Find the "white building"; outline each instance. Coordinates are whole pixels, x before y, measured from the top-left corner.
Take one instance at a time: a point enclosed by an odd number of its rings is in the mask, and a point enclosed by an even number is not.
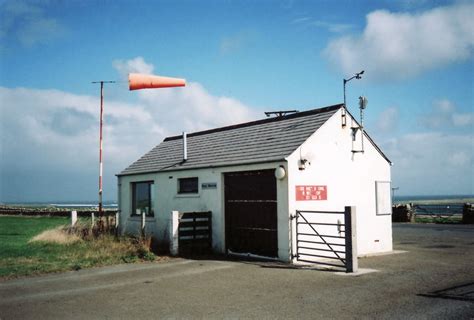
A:
[[[139,230],[141,221],[139,213],[146,212],[146,231],[165,243],[169,237],[169,224],[171,212],[175,210],[182,212],[212,211],[212,246],[214,251],[221,253],[232,252],[249,253],[276,258],[283,261],[292,261],[297,249],[295,219],[291,219],[297,210],[328,211],[344,211],[344,206],[356,206],[357,255],[364,255],[392,251],[392,241],[390,185],[390,162],[369,136],[359,128],[357,121],[339,105],[215,129],[166,138],[163,142],[118,174],[120,229],[122,233],[135,233]],[[276,168],[280,174],[276,179]]]

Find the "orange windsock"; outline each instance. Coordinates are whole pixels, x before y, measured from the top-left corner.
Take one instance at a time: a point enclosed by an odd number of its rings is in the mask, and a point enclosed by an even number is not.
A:
[[[152,75],[133,73],[129,73],[129,90],[149,89],[154,88],[179,87],[185,86],[186,82],[185,79],[177,78],[165,77]]]

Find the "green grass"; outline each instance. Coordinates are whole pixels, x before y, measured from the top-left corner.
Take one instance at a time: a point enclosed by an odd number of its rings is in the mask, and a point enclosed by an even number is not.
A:
[[[427,223],[448,224],[457,224],[462,223],[462,216],[460,217],[456,216],[450,217],[440,217],[420,216],[416,216],[415,218],[415,222],[418,223]]]
[[[118,240],[109,235],[86,241],[82,240],[71,244],[61,244],[46,242],[29,242],[30,239],[46,230],[69,224],[69,219],[60,217],[26,217],[0,216],[0,278],[8,278],[45,273],[80,269],[84,268],[144,260],[153,260],[154,256],[137,241],[129,238],[122,238]]]

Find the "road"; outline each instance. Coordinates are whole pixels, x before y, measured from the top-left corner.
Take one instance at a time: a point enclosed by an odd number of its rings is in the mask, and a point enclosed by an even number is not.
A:
[[[394,224],[394,245],[396,250],[407,252],[358,259],[360,268],[374,269],[378,272],[351,276],[331,271],[296,268],[288,265],[271,262],[172,259],[167,262],[116,266],[0,282],[0,319],[142,319],[191,318],[334,319],[474,319],[474,296],[465,293],[474,290],[474,226],[452,225],[426,225]],[[446,295],[464,294],[466,301],[419,295],[462,285],[466,286],[442,292]]]

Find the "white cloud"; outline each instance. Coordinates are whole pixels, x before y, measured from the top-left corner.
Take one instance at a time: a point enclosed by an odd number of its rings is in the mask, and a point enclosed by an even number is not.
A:
[[[52,200],[94,199],[97,181],[98,163],[99,97],[79,95],[57,90],[42,90],[23,88],[8,88],[0,87],[0,111],[1,115],[0,138],[0,173],[2,177],[0,185],[0,201],[16,199],[20,201],[48,198]],[[214,96],[198,83],[189,83],[187,87],[153,90],[140,90],[134,96],[138,99],[134,104],[115,101],[115,97],[109,94],[106,101],[104,131],[104,199],[115,199],[116,181],[115,175],[156,145],[166,136],[238,123],[252,120],[261,116],[248,107],[234,98]],[[146,66],[153,71],[153,66],[142,59],[138,58],[122,62],[124,66]]]
[[[454,105],[450,100],[446,99],[439,99],[441,100],[436,100],[433,104],[434,109],[436,112],[443,113],[448,113],[452,112],[456,109]]]
[[[305,16],[303,17],[297,18],[292,21],[291,20],[291,24],[301,25],[307,27],[311,27],[322,28],[327,30],[333,33],[341,33],[349,31],[355,27],[351,24],[337,23],[314,19],[310,17]]]
[[[474,21],[471,16],[474,9],[474,3],[460,3],[449,6],[432,9],[418,14],[400,13],[394,13],[383,10],[374,11],[367,15],[367,24],[362,34],[355,36],[346,36],[332,40],[322,54],[345,74],[352,74],[355,70],[364,69],[368,78],[377,79],[401,79],[411,77],[428,70],[436,68],[452,63],[471,59],[474,51]]]
[[[352,29],[354,26],[350,24],[334,23],[327,22],[327,21],[316,20],[311,22],[308,24],[317,27],[325,28],[329,31],[335,33],[339,33],[346,32]]]
[[[474,124],[474,114],[472,113],[456,113],[452,115],[452,122],[456,127],[473,126]]]
[[[185,130],[189,131],[193,131],[222,126],[227,124],[244,122],[250,119],[254,119],[260,117],[257,113],[237,100],[229,97],[219,97],[211,95],[203,86],[198,83],[189,82],[185,88],[175,88],[155,90],[143,90],[138,93],[140,101],[148,106],[150,111],[156,118],[160,118],[166,123],[172,123],[175,133]]]
[[[398,124],[399,116],[399,112],[398,108],[394,107],[391,107],[387,108],[380,114],[376,123],[376,129],[383,133],[391,132],[392,131],[397,128]]]
[[[463,151],[459,151],[452,154],[448,156],[448,162],[450,165],[457,166],[463,166],[468,165],[471,160],[472,163],[472,155],[469,155],[465,150]]]
[[[435,132],[427,133],[412,133],[391,139],[380,145],[394,163],[392,170],[393,184],[400,187],[401,194],[474,194],[474,188],[474,137],[473,133],[464,135],[446,134]]]
[[[472,127],[474,124],[474,113],[459,113],[454,103],[447,99],[442,99],[434,101],[433,106],[431,113],[425,114],[421,116],[420,121],[423,124],[427,127],[432,129],[435,128],[443,128],[455,127],[459,128]]]
[[[152,64],[146,63],[143,57],[140,56],[129,60],[124,60],[118,59],[113,61],[113,67],[118,71],[122,78],[127,78],[128,73],[136,73],[153,74],[154,67]]]
[[[42,44],[47,43],[64,35],[66,31],[65,27],[55,19],[47,16],[46,11],[41,7],[41,3],[34,4],[21,1],[7,1],[0,5],[0,40],[4,40],[8,36],[17,41],[25,47],[32,47],[38,44]]]

